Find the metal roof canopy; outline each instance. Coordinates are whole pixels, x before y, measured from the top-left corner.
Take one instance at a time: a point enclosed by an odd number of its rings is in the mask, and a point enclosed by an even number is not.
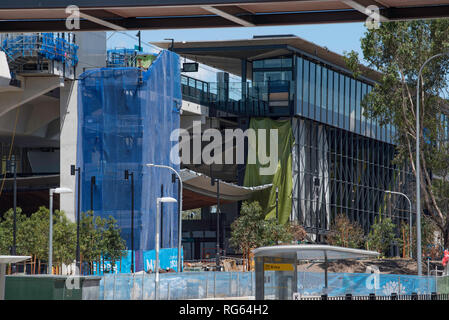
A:
[[[183,184],[183,209],[187,210],[209,206],[216,204],[217,192],[217,186],[211,186],[211,178],[206,175],[187,169],[181,169],[180,174]],[[220,180],[220,193],[219,195],[221,203],[227,203],[240,201],[249,199],[254,192],[272,187],[272,184],[260,185],[262,186],[248,187],[240,186]]]
[[[285,283],[277,287],[275,296],[282,299],[290,299],[296,292],[298,278],[297,275],[297,263],[299,260],[324,261],[324,293],[327,294],[328,282],[328,261],[333,260],[370,258],[379,256],[378,252],[364,250],[317,244],[307,245],[282,245],[256,248],[253,251],[256,262],[255,264],[256,282],[256,300],[265,299],[265,264],[268,263],[279,266],[279,271],[275,271],[276,283]],[[280,265],[290,265],[290,270],[283,270]],[[292,285],[284,285],[290,281]]]
[[[6,265],[12,263],[16,263],[31,259],[31,256],[18,256],[4,255],[0,255],[0,300],[4,300],[5,292],[5,283],[6,269]]]
[[[261,247],[253,250],[255,257],[261,257],[265,256],[274,257],[291,257],[296,256],[297,261],[298,260],[323,261],[328,260],[357,259],[370,258],[379,256],[378,252],[349,248],[326,245],[317,245],[313,244],[309,245],[305,244],[303,245],[282,245],[265,247]]]
[[[64,9],[73,5],[80,8],[81,31],[120,30],[195,28],[228,27],[244,26],[248,27],[351,22],[363,22],[368,19],[364,9],[371,5],[377,6],[382,20],[398,21],[396,20],[449,17],[449,0],[328,0],[285,0],[281,1],[267,0],[166,0],[60,0],[16,0],[16,1],[0,1],[0,32],[20,32],[67,31],[65,19],[69,16]]]
[[[265,36],[256,36],[251,39],[245,39],[214,41],[181,41],[172,43],[167,41],[161,42],[152,42],[150,43],[164,49],[169,49],[188,59],[231,73],[238,76],[242,76],[242,59],[251,62],[255,60],[294,54],[295,53],[320,63],[326,64],[327,66],[344,73],[353,74],[348,69],[346,62],[343,56],[328,49],[294,35],[269,35]],[[380,73],[365,66],[361,66],[362,78],[369,82],[373,82],[382,78]],[[252,79],[252,64],[248,62],[246,73],[247,79]]]
[[[31,259],[31,256],[18,256],[4,255],[0,255],[0,264],[5,264],[16,263],[21,262],[26,260]]]

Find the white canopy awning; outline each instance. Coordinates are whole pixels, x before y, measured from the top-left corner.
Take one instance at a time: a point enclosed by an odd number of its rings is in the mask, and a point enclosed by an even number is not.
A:
[[[374,258],[379,256],[378,252],[349,248],[327,245],[304,244],[300,245],[283,245],[264,247],[257,248],[253,250],[255,257],[260,257],[264,256],[271,257],[295,257],[299,260],[307,260],[324,261],[327,257],[327,260],[355,259]]]
[[[180,174],[183,184],[183,209],[198,208],[215,204],[217,196],[217,185],[212,185],[210,176],[187,169],[181,169]],[[248,187],[240,186],[220,180],[219,185],[219,199],[224,203],[235,202],[249,199],[254,192],[270,188],[273,184],[260,185],[262,186]]]

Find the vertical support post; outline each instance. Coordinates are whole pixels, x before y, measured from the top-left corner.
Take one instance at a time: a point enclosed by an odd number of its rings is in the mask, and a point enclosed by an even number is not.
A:
[[[216,267],[217,271],[220,270],[220,198],[219,183],[219,179],[216,179],[217,187],[217,206],[216,215],[217,213],[216,222],[216,250],[217,248],[216,257]]]
[[[156,255],[155,262],[155,300],[159,300],[159,244],[160,238],[159,231],[160,233],[159,226],[159,216],[160,206],[160,202],[158,199],[157,203],[156,218],[156,222],[155,226],[156,230],[155,235],[155,251]]]
[[[80,245],[79,241],[80,225],[80,208],[81,188],[80,190],[81,184],[81,169],[79,166],[77,169],[75,165],[71,165],[71,175],[75,175],[77,171],[78,172],[77,189],[77,223],[76,254],[76,263],[77,271],[81,273],[80,258]]]
[[[94,187],[96,183],[96,178],[95,176],[91,176],[91,180],[90,193],[90,209],[93,214],[94,209],[93,211],[93,203],[94,191]]]
[[[6,264],[4,263],[0,263],[0,301],[5,299],[5,286],[6,268]]]
[[[278,187],[276,185],[276,219],[278,223],[279,221],[279,217],[278,213],[279,201],[278,195],[279,191]]]
[[[131,272],[133,273],[135,272],[134,259],[134,211],[134,173],[135,172],[131,173]]]
[[[241,58],[241,81],[242,89],[241,87],[242,96],[242,100],[246,107],[247,93],[247,61],[244,57],[242,60]]]
[[[17,171],[15,155],[14,158],[13,163],[12,161],[13,167],[14,182],[13,191],[13,244],[11,252],[12,255],[16,255],[16,241],[17,235],[16,237],[17,229],[17,178]],[[12,272],[15,273],[16,271],[16,264],[12,264]]]
[[[47,272],[48,274],[52,274],[52,265],[53,263],[52,258],[53,246],[52,248],[53,228],[53,195],[54,189],[50,189],[49,194],[49,244],[48,261]]]
[[[164,247],[163,242],[163,225],[164,227],[163,220],[164,215],[163,212],[163,203],[160,203],[160,248],[162,248]],[[161,186],[161,190],[160,197],[162,198],[164,195],[164,187],[162,183]]]
[[[325,282],[324,293],[327,294],[328,292],[328,264],[327,253],[326,250],[324,254],[325,260],[324,264],[325,272]]]

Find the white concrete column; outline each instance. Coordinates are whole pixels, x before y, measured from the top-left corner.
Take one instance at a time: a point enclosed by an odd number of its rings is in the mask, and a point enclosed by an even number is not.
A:
[[[64,211],[68,219],[74,222],[75,220],[75,216],[76,176],[70,176],[70,167],[72,164],[76,165],[77,147],[77,128],[78,124],[77,107],[77,102],[78,80],[65,80],[65,86],[60,89],[60,123],[61,127],[60,132],[60,187],[67,187],[75,192],[60,194],[60,209]]]

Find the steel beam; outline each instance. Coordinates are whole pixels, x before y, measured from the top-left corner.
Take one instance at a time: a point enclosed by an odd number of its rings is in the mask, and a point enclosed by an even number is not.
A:
[[[301,25],[308,24],[340,23],[349,22],[364,22],[366,19],[366,15],[356,10],[341,10],[339,11],[303,12],[287,13],[261,14],[253,14],[239,15],[238,19],[250,21],[256,26]],[[220,16],[207,16],[169,17],[124,18],[102,18],[103,21],[128,30],[165,29],[198,28],[225,27],[236,27],[236,23]],[[402,8],[386,8],[380,9],[380,15],[392,21],[449,17],[449,5],[441,5],[439,6],[429,6]],[[65,19],[41,20],[4,20],[0,21],[0,32],[62,32],[67,31],[66,26]],[[107,31],[112,29],[100,24],[84,19],[80,21],[81,31]]]

